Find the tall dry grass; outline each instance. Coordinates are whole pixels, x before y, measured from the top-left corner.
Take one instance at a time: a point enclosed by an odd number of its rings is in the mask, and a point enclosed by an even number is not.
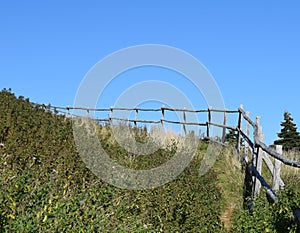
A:
[[[299,177],[299,182],[300,180],[300,168],[296,168],[291,166],[289,166],[282,164],[281,171],[281,173],[283,177]],[[283,153],[284,156],[291,160],[298,161],[300,161],[300,153],[299,151],[291,150]]]

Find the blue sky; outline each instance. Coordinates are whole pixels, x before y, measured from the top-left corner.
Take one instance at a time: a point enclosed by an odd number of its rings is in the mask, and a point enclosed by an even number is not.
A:
[[[78,88],[83,78],[93,65],[111,53],[129,46],[145,44],[163,44],[179,48],[191,54],[206,66],[215,79],[222,93],[226,107],[235,110],[242,102],[246,111],[250,111],[253,120],[256,115],[260,115],[266,142],[271,143],[277,138],[276,134],[280,129],[284,111],[290,111],[296,124],[300,127],[299,95],[300,61],[300,3],[296,1],[253,1],[249,2],[229,1],[134,1],[29,1],[1,1],[0,9],[0,88],[11,88],[14,93],[28,97],[31,101],[61,106],[72,105]],[[188,92],[195,106],[205,108],[207,107],[201,98],[196,98],[198,93]],[[161,75],[164,80],[163,72],[145,70],[143,74],[145,80]],[[180,77],[172,78],[172,84],[179,86],[185,90]],[[123,77],[115,86],[129,85]],[[118,95],[117,88],[112,88],[111,96]],[[169,71],[169,81],[172,75]]]

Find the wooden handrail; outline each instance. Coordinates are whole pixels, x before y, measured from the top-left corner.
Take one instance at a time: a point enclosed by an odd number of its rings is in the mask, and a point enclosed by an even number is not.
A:
[[[242,114],[243,118],[251,124],[249,125],[251,125],[255,128],[257,128],[257,124],[251,120],[251,118],[247,116],[246,112],[240,107],[239,107],[238,111]]]
[[[275,193],[270,186],[261,175],[257,170],[255,165],[253,163],[252,166],[252,171],[257,179],[259,180],[261,184],[265,189],[267,194],[272,200],[276,202],[277,201],[277,197]]]
[[[276,159],[280,160],[282,162],[287,165],[295,167],[300,168],[300,162],[292,160],[289,159],[276,152],[276,151],[271,148],[267,146],[259,140],[258,140],[254,143],[258,146],[264,151],[266,152],[270,155]]]

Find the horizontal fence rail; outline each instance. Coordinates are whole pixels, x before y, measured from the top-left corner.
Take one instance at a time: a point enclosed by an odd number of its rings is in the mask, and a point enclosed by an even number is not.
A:
[[[218,109],[214,109],[210,107],[207,109],[195,109],[177,108],[173,108],[162,106],[159,108],[141,108],[137,107],[133,108],[120,107],[100,108],[95,108],[79,107],[69,106],[65,107],[49,106],[49,108],[56,112],[64,114],[67,116],[77,117],[79,116],[70,111],[79,110],[86,111],[88,117],[91,112],[109,112],[109,118],[95,118],[94,120],[98,122],[107,122],[118,121],[134,123],[135,124],[140,123],[161,124],[166,123],[182,125],[184,134],[185,135],[187,134],[186,130],[186,126],[197,126],[206,127],[206,138],[210,138],[210,126],[215,126],[223,129],[222,143],[225,141],[226,129],[236,130],[236,127],[227,125],[226,118],[228,113],[235,114],[239,112],[238,110]],[[207,121],[203,122],[194,122],[186,120],[186,113],[207,113]],[[152,120],[138,119],[138,112],[161,112],[161,118],[158,120]],[[115,111],[135,111],[135,118],[133,119],[113,117]],[[167,111],[174,112],[181,112],[183,115],[183,121],[165,119],[165,114]],[[212,115],[213,112],[218,113],[224,113],[224,124],[218,124],[211,121]]]
[[[274,158],[281,161],[282,162],[287,165],[295,167],[300,168],[300,162],[292,160],[289,159],[276,152],[276,151],[271,148],[270,148],[267,146],[262,142],[258,140],[258,141],[255,142],[257,146],[258,146],[263,150],[273,157]]]

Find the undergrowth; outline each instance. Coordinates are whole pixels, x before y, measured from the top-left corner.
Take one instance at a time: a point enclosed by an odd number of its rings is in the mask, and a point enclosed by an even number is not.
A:
[[[50,110],[49,106],[31,104],[29,100],[22,97],[17,98],[14,94],[4,89],[0,95],[0,232],[263,232],[268,230],[278,232],[283,229],[294,233],[295,227],[290,220],[290,211],[299,205],[299,193],[296,187],[290,187],[290,191],[281,193],[283,198],[276,207],[267,203],[263,197],[258,199],[255,206],[256,212],[251,216],[247,211],[242,209],[243,203],[243,172],[237,161],[237,157],[232,148],[223,149],[213,167],[204,176],[199,176],[199,169],[209,144],[203,141],[199,141],[197,152],[191,163],[180,176],[171,182],[156,188],[144,190],[128,190],[117,188],[103,181],[96,176],[87,168],[79,155],[73,138],[72,121]],[[136,169],[149,169],[165,162],[173,156],[178,147],[178,140],[177,136],[172,135],[162,143],[160,149],[148,156],[137,156],[128,152],[115,141],[112,130],[108,125],[99,126],[97,128],[97,134],[102,146],[112,159],[124,166]],[[136,140],[140,142],[146,142],[149,136],[146,129],[132,128]],[[161,141],[158,134],[156,144]],[[287,226],[291,228],[281,228]]]
[[[32,105],[29,100],[22,97],[16,98],[10,91],[1,91],[0,96],[0,141],[3,145],[0,149],[0,232],[7,232],[206,232],[210,231],[222,232],[224,228],[220,219],[221,207],[218,202],[223,198],[221,192],[217,186],[217,174],[212,170],[202,177],[198,177],[198,170],[207,144],[203,142],[199,144],[198,152],[191,164],[177,179],[158,188],[138,191],[120,189],[105,183],[88,170],[78,154],[73,138],[71,120],[50,111],[48,106],[42,105]],[[128,157],[133,156],[112,140],[108,126],[100,126],[106,128],[106,133],[98,135],[105,150],[121,163],[138,169],[156,166],[158,161],[162,163],[171,157],[176,144],[160,149],[149,157],[145,156],[137,160],[135,164],[128,164]]]

